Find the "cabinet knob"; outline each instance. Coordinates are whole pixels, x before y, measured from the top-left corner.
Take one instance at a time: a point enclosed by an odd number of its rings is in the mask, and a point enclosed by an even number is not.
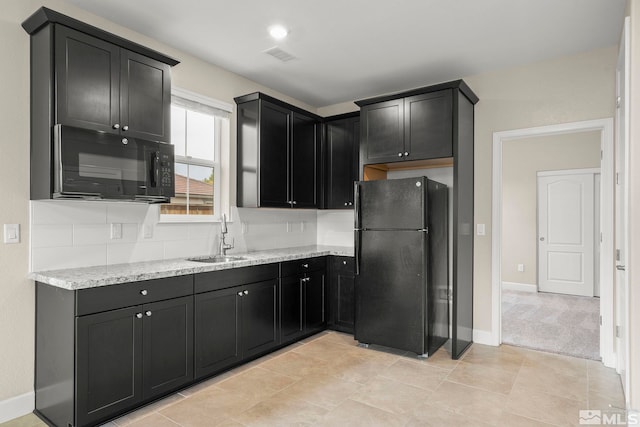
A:
[[[351,206],[353,205],[353,202],[348,202],[348,205]]]
[[[150,317],[152,314],[152,312],[150,311],[146,311],[145,313],[147,317]]]
[[[249,293],[248,289],[247,291],[246,289],[243,293],[244,295],[248,295]]]
[[[120,124],[117,123],[113,125],[112,128],[116,130],[120,128]]]
[[[143,317],[142,313],[138,313],[134,316],[136,316],[136,318],[141,319]]]
[[[349,204],[350,203],[346,202],[345,201],[344,206],[348,206]]]
[[[303,266],[301,267],[305,268],[309,268],[309,264],[307,263],[301,265]]]
[[[409,155],[409,152],[405,152],[404,155],[405,157]]]
[[[240,290],[238,293],[238,296],[242,296],[243,294],[242,290],[241,292]]]
[[[140,293],[141,295],[146,296],[148,293],[148,291],[146,290],[141,290]]]
[[[123,144],[126,145],[127,145],[129,141],[128,140],[127,138],[123,138],[122,141]]]
[[[345,261],[343,261],[343,265],[346,265],[348,263]]]
[[[122,128],[123,131],[127,131],[129,129],[128,125],[124,125]]]
[[[295,205],[298,203],[295,201],[290,202],[294,205]]]
[[[398,153],[398,157],[403,157],[403,153],[399,152],[401,153]]]

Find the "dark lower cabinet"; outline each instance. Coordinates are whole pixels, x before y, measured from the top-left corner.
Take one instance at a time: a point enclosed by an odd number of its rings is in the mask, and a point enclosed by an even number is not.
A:
[[[280,295],[281,300],[280,311],[280,320],[281,342],[286,343],[293,342],[300,338],[321,330],[326,327],[326,264],[325,257],[320,257],[286,262],[281,264]]]
[[[330,310],[328,324],[328,328],[352,334],[354,333],[355,305],[355,299],[354,286],[355,280],[354,261],[353,257],[343,257],[331,256],[329,299]]]
[[[232,288],[195,295],[195,377],[200,378],[220,371],[239,362],[242,358],[240,342],[240,300],[236,288]]]
[[[142,401],[143,369],[142,349],[143,345],[143,319],[136,316],[142,311],[141,305],[77,318],[77,365],[76,369],[77,393],[77,425],[87,425],[108,417],[113,414],[131,407]]]
[[[131,407],[140,402],[176,389],[193,380],[193,324],[192,320],[193,296],[179,298],[83,316],[77,317],[77,359],[76,374],[78,391],[77,396],[77,425],[85,425],[108,418],[112,414]]]
[[[278,316],[277,279],[203,293],[196,295],[195,322],[195,339],[196,380],[221,371],[239,363],[244,359],[266,352],[279,344],[278,327]]]

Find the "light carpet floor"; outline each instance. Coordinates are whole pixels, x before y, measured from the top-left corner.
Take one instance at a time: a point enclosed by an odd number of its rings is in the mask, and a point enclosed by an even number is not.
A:
[[[528,348],[596,360],[600,360],[599,351],[599,298],[575,296],[547,293],[536,293],[507,290],[503,290],[502,297],[502,335],[503,343]]]

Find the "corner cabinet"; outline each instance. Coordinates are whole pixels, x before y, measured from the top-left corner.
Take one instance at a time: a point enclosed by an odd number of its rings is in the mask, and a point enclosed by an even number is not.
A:
[[[317,208],[320,190],[319,162],[320,158],[319,129],[320,117],[261,93],[255,93],[235,98],[237,105],[237,207]]]
[[[53,126],[60,124],[84,129],[153,141],[169,143],[170,137],[171,67],[178,64],[177,60],[145,47],[42,6],[21,25],[31,36],[30,76],[31,84],[31,199],[47,199],[52,197],[51,178],[53,171]]]
[[[358,180],[358,160],[360,121],[360,116],[358,112],[325,118],[324,130],[325,145],[324,149],[325,163],[325,189],[324,208],[331,209],[353,209],[354,203],[354,182]]]

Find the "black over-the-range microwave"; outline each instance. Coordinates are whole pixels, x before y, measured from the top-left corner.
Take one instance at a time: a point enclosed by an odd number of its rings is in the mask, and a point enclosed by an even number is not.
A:
[[[144,140],[62,125],[55,125],[54,132],[53,198],[64,198],[130,200],[151,203],[166,203],[175,195],[174,174],[174,148],[172,144]]]

